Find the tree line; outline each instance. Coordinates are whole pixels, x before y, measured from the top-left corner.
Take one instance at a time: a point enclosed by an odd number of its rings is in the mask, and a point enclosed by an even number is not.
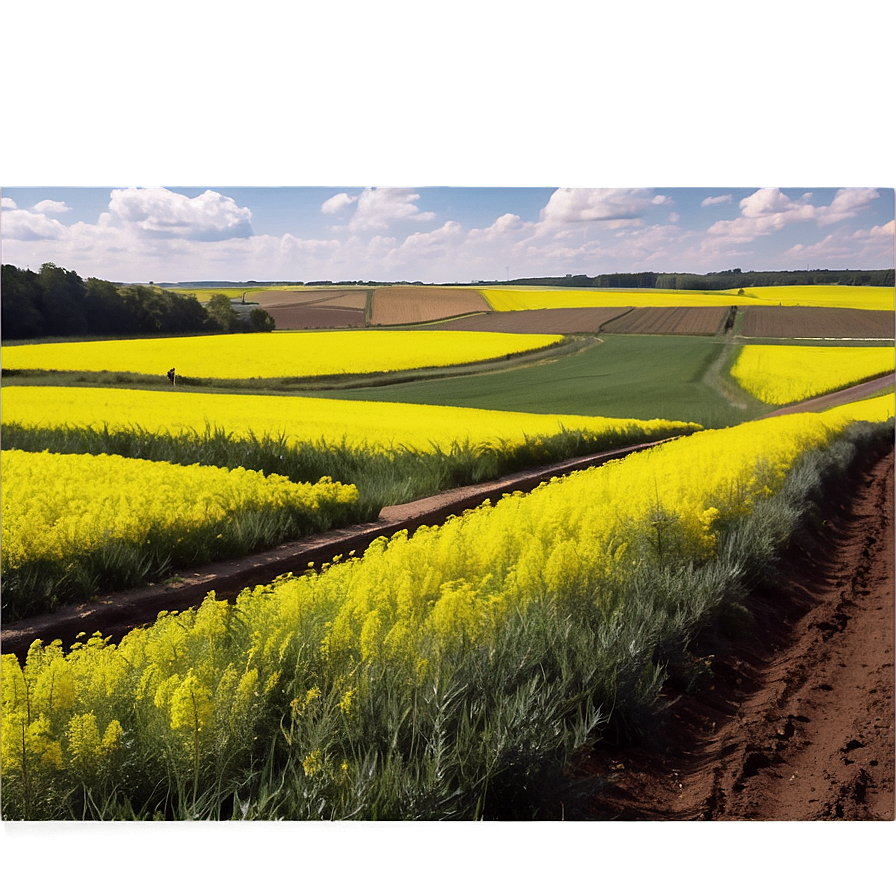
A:
[[[201,304],[194,295],[177,293],[154,285],[123,285],[92,277],[84,280],[76,273],[46,262],[37,273],[6,264],[0,268],[0,308],[3,340],[30,339],[52,336],[118,336],[273,330],[275,322],[265,310],[255,306],[246,314],[239,314],[224,294],[215,295],[207,304]]]
[[[647,272],[603,274],[593,277],[585,275],[516,279],[507,284],[575,288],[611,288],[689,290],[721,290],[757,287],[819,284],[861,286],[894,286],[894,269],[880,270],[816,270],[743,272],[739,268],[704,274]]]

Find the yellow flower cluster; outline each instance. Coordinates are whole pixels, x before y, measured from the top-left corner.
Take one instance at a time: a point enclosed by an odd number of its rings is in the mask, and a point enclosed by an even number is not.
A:
[[[470,363],[543,348],[560,341],[561,336],[427,331],[392,331],[360,330],[352,331],[282,332],[119,340],[77,343],[48,343],[3,347],[3,363],[7,369],[124,372],[159,376],[161,380],[172,365],[184,377],[222,379],[297,377],[396,371]]]
[[[731,370],[731,375],[746,391],[768,404],[783,405],[831,392],[894,370],[894,352],[892,348],[868,347],[828,347],[775,345],[750,345],[742,348]]]
[[[498,411],[442,406],[279,396],[219,394],[128,389],[5,386],[2,390],[2,421],[32,427],[87,427],[117,431],[136,426],[147,431],[173,434],[203,432],[207,426],[218,427],[235,436],[285,434],[291,443],[324,441],[333,444],[387,448],[405,446],[419,450],[450,449],[453,444],[467,441],[484,447],[523,443],[525,437],[549,436],[565,430],[584,430],[595,434],[630,433],[633,441],[675,428],[679,433],[701,428],[692,423]]]
[[[163,533],[167,541],[192,537],[197,533],[220,532],[235,518],[248,511],[278,508],[305,508],[312,512],[323,506],[357,502],[357,488],[323,479],[317,484],[295,483],[286,478],[238,468],[234,470],[200,465],[186,466],[105,455],[68,455],[11,450],[2,452],[2,572],[39,559],[62,561],[92,552],[105,543],[116,542],[138,546],[148,544]]]

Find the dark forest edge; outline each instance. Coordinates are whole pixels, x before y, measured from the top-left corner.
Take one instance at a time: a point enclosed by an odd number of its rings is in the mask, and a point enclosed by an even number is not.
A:
[[[250,306],[243,315],[224,294],[216,295],[202,305],[194,295],[177,293],[152,285],[123,285],[92,277],[84,281],[76,272],[66,270],[51,263],[44,263],[38,273],[3,264],[0,270],[0,289],[2,293],[2,335],[4,340],[31,339],[59,336],[137,336],[254,331],[268,331],[274,329],[274,321],[264,309]]]

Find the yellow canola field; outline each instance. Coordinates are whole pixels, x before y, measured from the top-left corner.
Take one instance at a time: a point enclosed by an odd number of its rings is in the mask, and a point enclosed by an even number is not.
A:
[[[142,546],[157,538],[172,541],[210,531],[219,531],[237,516],[248,511],[287,508],[315,511],[328,504],[351,504],[357,501],[357,487],[325,480],[315,484],[295,483],[284,477],[238,468],[233,470],[197,465],[188,466],[107,455],[52,454],[9,450],[2,453],[2,572],[36,560],[68,561],[71,557],[87,555],[109,541]]]
[[[783,405],[817,396],[867,380],[894,370],[896,359],[893,348],[867,347],[830,347],[771,345],[750,345],[742,348],[731,370],[731,375],[743,389],[768,404]]]
[[[893,311],[896,306],[896,292],[893,287],[846,286],[835,285],[800,285],[792,286],[747,287],[744,296],[737,296],[737,290],[726,291],[727,295],[733,297],[732,304],[743,305],[770,305],[849,308],[859,310],[878,310]]]
[[[547,347],[562,340],[562,336],[489,333],[375,331],[276,332],[68,343],[33,344],[3,347],[3,364],[6,369],[125,372],[163,377],[172,366],[183,377],[230,379],[296,377],[383,372],[445,366],[487,360]]]
[[[200,744],[207,753],[251,742],[258,718],[270,711],[281,717],[304,710],[334,680],[341,690],[340,711],[351,720],[352,700],[361,698],[363,659],[382,661],[421,678],[430,659],[461,645],[466,648],[488,638],[509,612],[546,594],[562,608],[568,602],[612,599],[613,589],[590,588],[639,563],[638,539],[662,553],[690,544],[698,555],[708,555],[725,520],[746,513],[756,499],[774,490],[801,452],[824,445],[852,419],[877,419],[887,406],[878,400],[823,414],[802,414],[748,423],[725,430],[698,433],[647,452],[545,484],[529,495],[515,495],[450,520],[444,525],[377,541],[361,558],[325,568],[321,573],[284,580],[240,595],[236,607],[209,597],[198,610],[160,618],[154,625],[134,630],[114,646],[97,635],[66,655],[61,644],[32,645],[24,670],[13,655],[3,655],[3,784],[27,763],[32,777],[62,773],[88,782],[105,773],[127,736],[145,748],[155,738],[170,738],[171,754],[195,763]],[[301,664],[302,678],[277,706],[277,682]]]
[[[716,291],[661,290],[563,289],[517,288],[485,289],[480,290],[495,311],[512,311],[557,308],[602,307],[690,307],[795,305],[876,310],[894,310],[894,289],[890,287],[839,286],[815,285],[745,288],[744,295],[738,295],[738,290]]]
[[[2,388],[2,421],[32,427],[66,426],[117,431],[138,427],[146,431],[175,434],[185,432],[205,433],[207,426],[219,427],[236,436],[285,435],[290,443],[326,442],[387,449],[402,446],[427,451],[436,447],[447,450],[455,443],[499,446],[503,443],[522,443],[526,437],[549,436],[567,430],[583,429],[594,433],[631,432],[633,439],[669,430],[670,422],[567,415],[554,415],[413,404],[326,399],[285,396],[209,394],[174,390],[7,386]],[[696,423],[675,422],[672,426],[682,433],[702,428]]]

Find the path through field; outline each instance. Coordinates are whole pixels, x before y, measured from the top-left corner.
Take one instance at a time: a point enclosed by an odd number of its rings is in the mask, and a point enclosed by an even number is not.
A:
[[[594,818],[629,820],[894,820],[894,457],[892,447],[884,457],[869,458],[854,496],[842,496],[831,506],[821,538],[788,554],[784,575],[775,589],[752,596],[757,625],[749,637],[729,644],[703,644],[713,671],[689,694],[668,693],[669,717],[656,745],[598,746],[583,772],[610,780],[593,807]]]

